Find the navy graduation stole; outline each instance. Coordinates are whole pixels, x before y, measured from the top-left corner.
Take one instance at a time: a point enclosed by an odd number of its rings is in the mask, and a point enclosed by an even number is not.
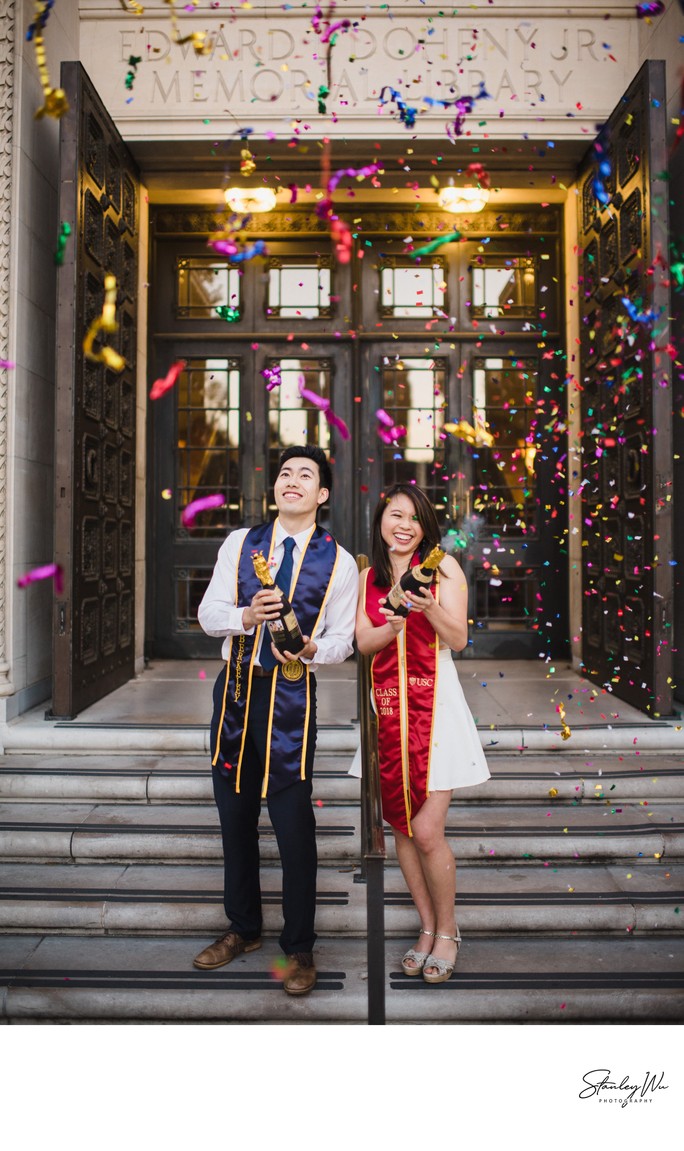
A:
[[[266,756],[262,795],[280,790],[300,778],[304,780],[310,705],[310,667],[297,661],[284,665],[278,662],[273,670]],[[263,625],[258,625],[252,635],[239,635],[231,637],[221,709],[211,761],[224,773],[236,768],[236,790],[240,791],[240,775],[249,711],[253,663],[260,646]],[[332,582],[338,556],[338,545],[328,531],[314,525],[294,573],[293,591],[289,597],[303,634],[314,638]],[[236,573],[235,602],[238,607],[247,607],[262,585],[253,569],[252,554],[261,551],[271,560],[275,544],[277,520],[274,524],[263,524],[249,530],[241,546]]]

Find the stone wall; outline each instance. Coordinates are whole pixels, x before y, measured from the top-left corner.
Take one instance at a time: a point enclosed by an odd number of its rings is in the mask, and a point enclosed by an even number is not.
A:
[[[2,717],[8,719],[51,696],[53,585],[47,580],[18,590],[15,579],[30,568],[51,562],[53,555],[54,378],[56,285],[54,254],[58,232],[58,185],[59,123],[52,118],[35,119],[35,112],[44,102],[33,45],[26,41],[26,30],[34,18],[35,6],[27,0],[0,0],[0,102],[3,108],[0,155],[2,188],[0,226],[0,356],[16,363],[13,371],[0,373],[0,493],[1,587],[5,598],[0,605],[0,685]],[[57,5],[50,15],[46,45],[50,82],[58,86],[60,61],[78,55],[78,14],[76,5]]]

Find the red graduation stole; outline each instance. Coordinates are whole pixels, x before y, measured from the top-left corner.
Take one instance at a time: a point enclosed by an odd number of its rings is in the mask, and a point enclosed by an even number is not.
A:
[[[404,658],[400,655],[399,636],[374,655],[371,664],[371,681],[378,723],[379,764],[383,815],[390,824],[407,835],[411,835],[411,819],[420,809],[428,794],[429,769],[438,667],[439,637],[422,612],[409,612],[404,630]],[[365,585],[364,610],[373,624],[378,627],[387,621],[380,611],[380,599],[387,596],[389,587],[378,587],[371,567]],[[431,593],[438,598],[438,575]],[[415,553],[412,566],[420,561]]]

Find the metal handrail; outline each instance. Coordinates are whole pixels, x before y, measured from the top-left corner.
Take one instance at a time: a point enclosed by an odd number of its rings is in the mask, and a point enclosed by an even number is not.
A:
[[[360,727],[362,772],[361,795],[361,848],[362,852],[361,877],[367,887],[368,1024],[385,1024],[384,864],[386,852],[381,802],[376,717],[371,705],[370,657],[358,653],[358,711]],[[369,566],[368,556],[362,554],[357,556],[357,567],[360,572]]]

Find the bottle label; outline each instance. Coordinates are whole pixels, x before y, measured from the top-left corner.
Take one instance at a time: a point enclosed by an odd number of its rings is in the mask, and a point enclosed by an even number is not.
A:
[[[417,591],[421,587],[429,587],[432,583],[434,576],[434,572],[430,571],[424,572],[420,567],[416,567],[403,575],[402,578],[390,591],[387,598],[388,602],[392,608],[396,610],[401,604],[402,597],[405,591]]]
[[[299,626],[294,611],[291,609],[284,614],[281,618],[284,625],[291,634],[297,636],[300,632]]]
[[[390,606],[395,609],[400,606],[403,593],[403,590],[400,583],[392,588],[387,597],[387,601]]]
[[[274,645],[282,652],[289,651],[296,653],[304,647],[302,633],[293,610],[291,606],[280,618],[268,622],[268,626]]]

